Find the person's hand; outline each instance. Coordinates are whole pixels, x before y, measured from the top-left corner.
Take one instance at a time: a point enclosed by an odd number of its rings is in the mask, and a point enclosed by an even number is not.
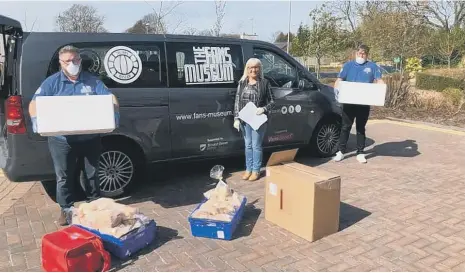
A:
[[[265,110],[262,106],[261,108],[257,108],[256,113],[258,115],[260,115],[264,113],[265,111]]]
[[[38,129],[37,128],[37,118],[35,117],[31,117],[31,119],[33,127],[33,132],[36,133],[37,133]]]
[[[235,125],[233,125],[235,129],[239,131],[240,123],[241,122],[237,119],[235,119],[234,124]]]

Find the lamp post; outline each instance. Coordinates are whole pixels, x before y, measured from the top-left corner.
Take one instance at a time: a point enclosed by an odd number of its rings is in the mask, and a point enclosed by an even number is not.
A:
[[[289,12],[288,25],[288,29],[287,46],[287,53],[289,53],[290,41],[290,35],[291,19],[291,0],[289,0]]]

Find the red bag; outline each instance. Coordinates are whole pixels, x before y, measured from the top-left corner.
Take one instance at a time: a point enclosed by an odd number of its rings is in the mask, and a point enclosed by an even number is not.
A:
[[[110,255],[104,248],[101,239],[95,235],[83,229],[76,226],[71,226],[58,231],[44,235],[42,239],[42,266],[45,271],[50,272],[84,272],[109,271],[111,264],[111,259]]]

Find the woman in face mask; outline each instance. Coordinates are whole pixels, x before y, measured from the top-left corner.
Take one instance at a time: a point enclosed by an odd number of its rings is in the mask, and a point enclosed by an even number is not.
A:
[[[266,131],[267,123],[263,124],[258,130],[254,130],[249,124],[241,121],[238,116],[241,109],[249,102],[254,103],[258,109],[256,115],[268,114],[274,104],[274,98],[268,80],[264,79],[261,61],[255,58],[251,58],[247,62],[244,70],[244,74],[239,82],[236,94],[234,112],[235,116],[234,127],[242,132],[244,138],[245,144],[246,170],[242,179],[253,181],[258,179],[260,175],[260,171],[262,163],[262,143]]]

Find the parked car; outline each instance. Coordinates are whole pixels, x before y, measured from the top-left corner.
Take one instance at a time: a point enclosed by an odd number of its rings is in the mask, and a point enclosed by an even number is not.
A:
[[[0,121],[3,127],[0,157],[6,162],[1,166],[7,178],[14,182],[33,181],[54,181],[55,175],[45,136],[33,133],[27,108],[34,93],[45,78],[59,71],[58,52],[61,47],[71,44],[81,49],[82,68],[100,77],[105,84],[118,98],[120,105],[120,128],[102,136],[103,152],[101,156],[99,173],[102,195],[110,197],[119,196],[140,179],[145,165],[158,162],[209,159],[243,154],[244,142],[240,133],[233,128],[233,108],[238,81],[243,74],[245,62],[253,56],[262,60],[266,78],[270,81],[277,102],[269,117],[269,123],[264,142],[265,152],[297,147],[312,148],[319,156],[326,157],[335,154],[340,128],[341,112],[331,88],[322,84],[305,68],[282,50],[269,43],[259,41],[228,38],[173,35],[153,35],[118,33],[97,33],[23,32],[18,21],[0,15],[0,28],[4,37],[8,36],[6,63],[6,81],[0,88],[1,102]]]

